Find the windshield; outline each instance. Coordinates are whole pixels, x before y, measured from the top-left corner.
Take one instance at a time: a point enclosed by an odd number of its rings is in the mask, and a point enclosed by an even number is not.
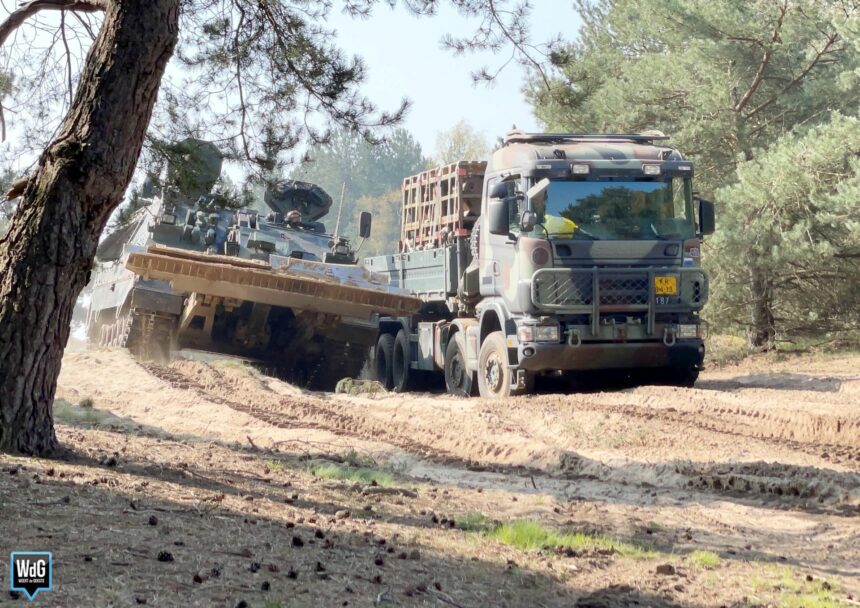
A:
[[[538,223],[535,234],[545,234],[550,238],[576,238],[622,240],[687,239],[696,235],[692,214],[692,186],[690,178],[666,178],[660,181],[632,181],[618,180],[582,181],[552,181],[547,191],[545,200],[534,205]]]

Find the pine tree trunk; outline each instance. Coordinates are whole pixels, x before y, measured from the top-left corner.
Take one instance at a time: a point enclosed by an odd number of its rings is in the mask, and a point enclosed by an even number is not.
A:
[[[773,314],[773,288],[772,281],[766,272],[760,269],[751,269],[750,274],[752,299],[751,326],[749,334],[749,343],[752,348],[763,351],[772,350],[775,346],[775,322]]]
[[[0,451],[48,456],[59,448],[53,426],[52,404],[64,349],[69,338],[71,317],[77,297],[87,283],[100,234],[131,180],[141,149],[164,70],[177,41],[179,0],[113,0],[105,14],[103,25],[86,60],[74,101],[57,137],[43,153],[5,236],[0,241]]]

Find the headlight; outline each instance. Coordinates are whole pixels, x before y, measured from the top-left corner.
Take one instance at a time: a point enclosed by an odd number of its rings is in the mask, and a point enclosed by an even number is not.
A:
[[[557,325],[543,325],[539,326],[529,325],[525,325],[518,328],[517,335],[519,342],[559,342],[559,329]]]
[[[698,326],[694,324],[679,324],[677,330],[677,337],[681,339],[692,339],[698,337]]]
[[[553,325],[551,326],[539,326],[535,327],[535,340],[541,342],[559,342],[559,329],[557,325]]]

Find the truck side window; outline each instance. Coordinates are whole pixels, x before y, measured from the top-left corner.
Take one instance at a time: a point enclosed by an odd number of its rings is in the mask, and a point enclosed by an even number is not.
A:
[[[520,217],[523,210],[521,207],[524,203],[517,200],[516,195],[520,187],[521,182],[519,176],[517,176],[505,182],[507,187],[509,200],[510,200],[509,211],[510,215],[509,220],[511,231],[516,233],[520,233]]]
[[[517,192],[520,182],[519,176],[509,177],[505,183],[507,190],[507,196],[509,199],[509,221],[512,231],[519,231],[519,219],[522,209],[520,208],[521,202],[516,201],[515,196]],[[499,182],[500,177],[495,177],[487,180],[487,188],[486,192],[489,192],[495,184]]]

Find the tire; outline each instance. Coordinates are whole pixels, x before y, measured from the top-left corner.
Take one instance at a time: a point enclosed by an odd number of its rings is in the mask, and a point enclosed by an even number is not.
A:
[[[699,370],[690,366],[689,368],[670,368],[666,370],[661,370],[657,382],[662,385],[689,388],[693,388],[697,379],[699,374]]]
[[[513,390],[511,386],[511,371],[509,367],[507,348],[502,331],[496,331],[487,336],[481,346],[477,374],[480,397],[491,398],[503,398],[524,392]]]
[[[394,337],[390,334],[384,334],[379,337],[375,350],[374,357],[374,367],[376,380],[380,382],[386,390],[391,390],[393,386],[393,365]]]
[[[410,387],[410,347],[408,335],[402,328],[397,334],[394,341],[392,361],[392,378],[393,390],[399,393],[408,391]]]
[[[667,367],[662,368],[651,368],[634,370],[630,373],[633,379],[632,386],[654,385],[657,386],[672,386],[688,388],[692,388],[697,380],[699,373],[698,369],[691,367],[681,367],[677,368]]]
[[[477,389],[476,373],[468,371],[466,367],[465,340],[464,335],[460,332],[456,332],[449,340],[446,350],[444,372],[446,388],[448,393],[456,396],[467,397],[475,396]]]

